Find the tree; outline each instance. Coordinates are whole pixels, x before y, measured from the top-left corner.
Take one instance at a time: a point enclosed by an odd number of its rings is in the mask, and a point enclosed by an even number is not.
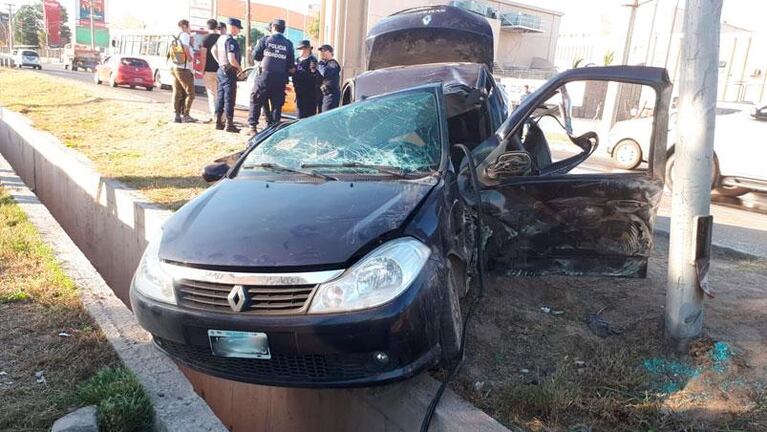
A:
[[[14,34],[15,44],[22,45],[27,45],[39,47],[41,45],[40,34],[44,34],[42,2],[31,5],[24,5],[19,8],[14,17]]]
[[[60,6],[61,14],[60,34],[61,46],[65,45],[71,42],[71,30],[68,26],[68,14],[66,9],[64,6]]]
[[[311,18],[306,27],[306,31],[312,40],[319,41],[320,30],[319,27],[320,21],[318,16],[316,16]]]

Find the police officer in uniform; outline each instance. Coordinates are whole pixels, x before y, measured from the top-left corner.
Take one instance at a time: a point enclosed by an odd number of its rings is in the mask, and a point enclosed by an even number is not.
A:
[[[228,21],[230,28],[229,34],[222,34],[212,49],[215,58],[219,66],[217,73],[218,85],[216,104],[216,129],[224,129],[228,132],[238,133],[239,129],[234,124],[234,109],[236,94],[237,75],[241,70],[241,57],[240,46],[235,38],[242,28],[241,21],[231,17]],[[222,116],[226,114],[226,123],[224,124]]]
[[[293,76],[293,82],[296,98],[297,109],[299,118],[305,118],[316,114],[318,106],[317,100],[318,74],[317,68],[318,60],[312,53],[312,47],[309,40],[304,40],[299,43],[296,49],[301,52],[300,57],[296,59],[296,70]]]
[[[294,50],[292,42],[283,35],[285,28],[285,21],[281,19],[275,19],[271,24],[271,35],[266,36],[259,40],[254,50],[253,58],[256,62],[260,62],[261,70],[251,95],[250,111],[248,120],[251,127],[251,132],[256,133],[259,116],[264,102],[268,100],[272,113],[271,120],[278,123],[281,118],[281,110],[285,100],[285,88],[289,77],[295,70]]]
[[[325,44],[319,48],[321,59],[318,65],[318,71],[322,78],[320,89],[323,96],[321,112],[325,112],[338,107],[340,100],[340,78],[341,66],[333,57],[333,50],[332,46]]]

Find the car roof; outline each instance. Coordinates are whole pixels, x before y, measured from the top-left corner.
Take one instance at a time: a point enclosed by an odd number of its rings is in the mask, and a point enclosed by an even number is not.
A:
[[[430,83],[457,84],[464,85],[471,88],[478,88],[483,72],[488,70],[484,64],[472,63],[435,63],[431,64],[404,66],[396,66],[365,72],[354,78],[354,99],[359,100],[373,96],[392,92]]]

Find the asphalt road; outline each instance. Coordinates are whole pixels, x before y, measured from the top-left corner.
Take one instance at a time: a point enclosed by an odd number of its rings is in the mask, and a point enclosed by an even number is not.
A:
[[[767,194],[752,193],[739,198],[714,197],[711,208],[715,220],[714,243],[744,252],[767,257]],[[34,72],[75,81],[93,83],[93,74],[88,72],[64,70],[63,65],[46,64],[43,70]],[[579,168],[579,172],[617,172],[609,158],[597,151],[594,156]],[[128,92],[133,95],[152,99],[157,101],[170,102],[171,91],[157,88],[151,92],[138,88],[119,87],[110,90],[117,92]],[[668,231],[671,208],[671,194],[666,190],[660,206],[657,226],[660,230]],[[201,115],[207,112],[207,97],[203,94],[197,94],[192,108]],[[236,120],[242,124],[246,123],[247,113],[243,111],[236,111]],[[553,155],[557,156],[556,149]],[[107,89],[107,85],[101,84]]]
[[[81,82],[94,84],[92,72],[65,70],[62,64],[44,64],[42,70],[38,71],[32,70],[35,73],[40,73],[59,78]],[[134,96],[144,97],[161,102],[171,102],[171,90],[163,90],[157,87],[152,91],[147,91],[142,88],[138,88],[132,89],[122,85],[121,87],[113,88],[112,91],[130,94]],[[201,117],[200,120],[207,118],[208,108],[208,103],[207,96],[198,92],[193,103],[193,110],[198,112],[196,116]],[[242,126],[247,124],[247,111],[235,110],[235,120]],[[100,85],[105,88],[109,88],[109,84],[103,83]],[[173,112],[169,112],[169,117],[173,116]]]

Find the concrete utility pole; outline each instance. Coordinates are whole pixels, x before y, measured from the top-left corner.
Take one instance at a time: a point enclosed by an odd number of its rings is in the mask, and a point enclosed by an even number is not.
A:
[[[9,20],[8,24],[9,28],[8,34],[9,40],[9,48],[12,53],[14,46],[14,34],[15,30],[14,23],[14,19],[13,4],[7,4],[9,15]]]
[[[94,0],[89,0],[90,11],[89,15],[90,19],[90,32],[91,50],[95,50],[95,40],[94,17]]]
[[[246,0],[246,9],[245,32],[246,32],[245,39],[246,39],[245,46],[245,60],[244,64],[247,66],[250,66],[251,59],[251,55],[250,53],[252,41],[251,38],[251,0]]]
[[[712,171],[719,54],[720,20],[722,0],[687,0],[684,21],[679,84],[678,133],[675,155],[674,179],[665,317],[666,331],[678,349],[686,348],[688,342],[701,335],[703,328],[703,288],[706,284],[711,222],[709,216],[711,197],[711,175]],[[701,234],[708,231],[709,235]]]

